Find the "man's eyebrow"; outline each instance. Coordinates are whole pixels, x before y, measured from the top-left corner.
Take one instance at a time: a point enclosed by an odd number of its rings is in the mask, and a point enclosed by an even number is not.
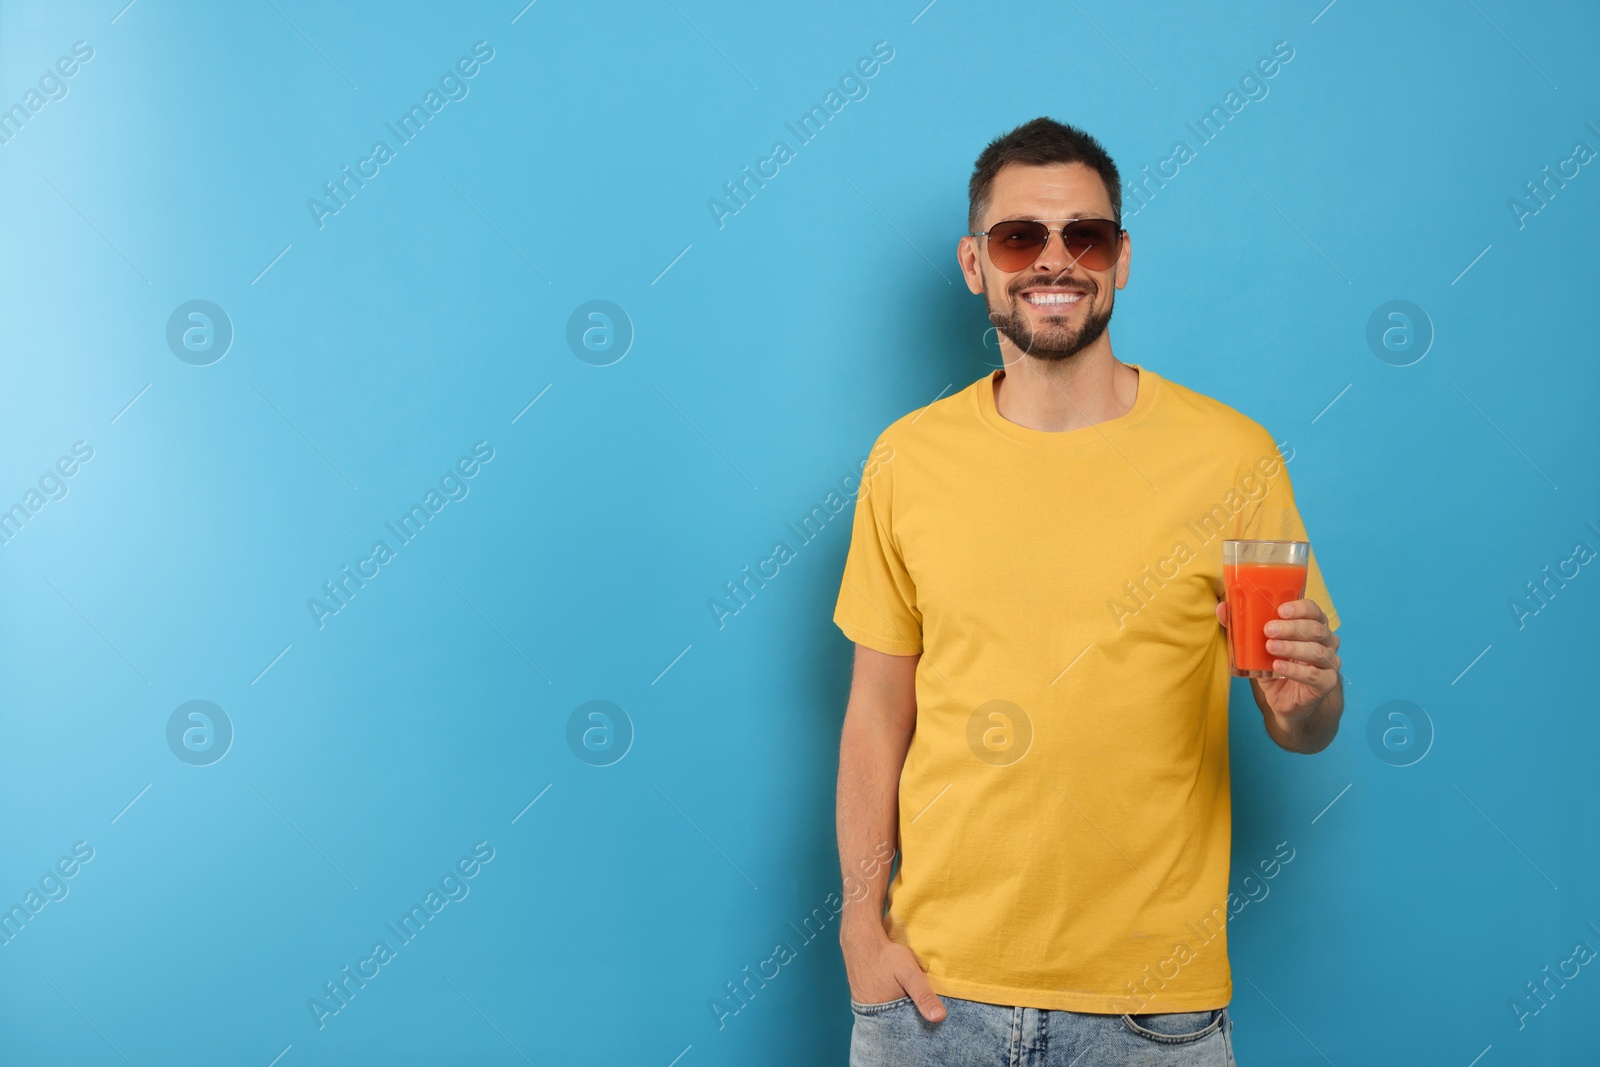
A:
[[[1031,221],[1037,220],[1041,217],[1030,213],[1020,212],[1011,214],[996,220],[991,225],[1001,222],[1026,220]],[[1057,217],[1052,216],[1050,222],[1058,219],[1085,219],[1105,217],[1098,215],[1091,211],[1085,211]]]

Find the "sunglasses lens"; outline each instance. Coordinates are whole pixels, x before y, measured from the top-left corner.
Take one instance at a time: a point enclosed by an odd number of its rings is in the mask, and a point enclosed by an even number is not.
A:
[[[1034,262],[1043,250],[1050,234],[1048,227],[1042,222],[1026,220],[1013,220],[995,224],[990,228],[988,240],[989,256],[997,268],[1008,273],[1020,272]],[[1119,228],[1113,220],[1081,220],[1066,226],[1063,234],[1068,256],[1087,270],[1107,270],[1115,263],[1119,247]]]
[[[1067,226],[1064,235],[1068,255],[1088,270],[1105,270],[1115,262],[1117,250],[1117,229],[1115,223],[1108,220],[1084,220]]]
[[[989,230],[988,247],[991,260],[997,268],[1008,273],[1013,273],[1024,269],[1036,259],[1044,247],[1050,233],[1045,224],[1036,221],[1014,220],[995,224]]]

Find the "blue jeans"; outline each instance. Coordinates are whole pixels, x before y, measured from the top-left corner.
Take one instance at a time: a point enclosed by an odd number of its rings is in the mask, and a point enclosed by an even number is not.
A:
[[[1145,1015],[1094,1014],[997,1005],[943,996],[948,1015],[938,1023],[927,1023],[908,996],[879,1005],[850,1001],[854,1018],[848,1067],[1236,1067],[1232,1049],[1232,1021],[1226,1009]]]

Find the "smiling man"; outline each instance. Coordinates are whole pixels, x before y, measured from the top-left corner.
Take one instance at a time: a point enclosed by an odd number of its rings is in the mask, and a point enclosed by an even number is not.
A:
[[[848,902],[840,929],[854,1015],[851,1067],[911,1065],[1232,1065],[1231,977],[1226,948],[1231,827],[1228,737],[1229,670],[1222,574],[1223,539],[1307,539],[1279,450],[1265,428],[1228,406],[1113,354],[1107,327],[1130,270],[1131,240],[1120,224],[1120,178],[1106,151],[1083,131],[1041,117],[998,138],[981,153],[969,186],[969,227],[956,252],[970,290],[984,298],[1005,367],[891,424],[877,441],[894,458],[863,478],[834,621],[856,645],[854,678],[842,733],[837,816],[844,876],[867,887]],[[1313,554],[1303,599],[1286,603],[1266,630],[1277,677],[1250,681],[1267,735],[1289,752],[1318,753],[1332,741],[1344,706],[1335,612]],[[899,842],[894,876],[875,859],[881,842]]]

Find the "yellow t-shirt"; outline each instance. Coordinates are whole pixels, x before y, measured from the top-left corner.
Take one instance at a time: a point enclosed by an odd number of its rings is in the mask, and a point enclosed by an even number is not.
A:
[[[1135,403],[1126,415],[1064,433],[1034,430],[1006,420],[996,409],[993,386],[1001,371],[895,421],[879,437],[863,477],[834,621],[851,640],[885,653],[921,656],[916,669],[916,726],[899,784],[900,865],[889,887],[888,934],[915,952],[937,993],[992,1003],[1102,1013],[1206,1010],[1226,1005],[1233,995],[1226,945],[1231,834],[1226,636],[1214,613],[1222,592],[1222,541],[1227,538],[1305,538],[1281,452],[1266,429],[1228,406],[1131,363],[1140,373]],[[1313,551],[1306,593],[1339,625]]]

